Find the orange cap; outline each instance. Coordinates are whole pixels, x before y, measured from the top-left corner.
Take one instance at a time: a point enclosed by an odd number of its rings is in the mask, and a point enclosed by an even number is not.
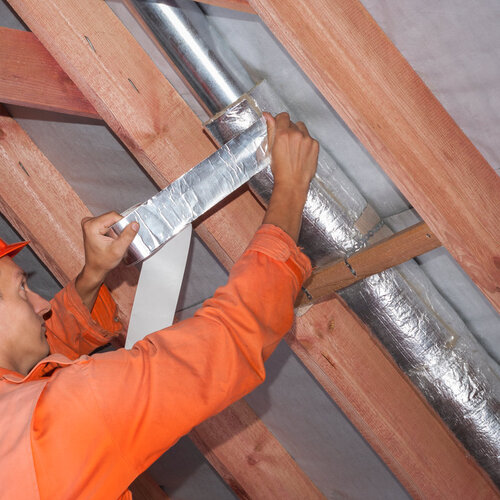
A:
[[[20,242],[12,244],[9,244],[5,243],[0,237],[0,258],[7,256],[13,257],[24,247],[30,242],[28,241]]]

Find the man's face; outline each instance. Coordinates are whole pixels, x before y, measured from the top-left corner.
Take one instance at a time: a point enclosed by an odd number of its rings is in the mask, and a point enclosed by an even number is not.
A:
[[[9,257],[1,257],[0,262],[0,360],[9,366],[2,366],[26,374],[39,361],[49,354],[49,346],[45,334],[44,316],[50,311],[50,303],[29,289],[26,282],[26,277],[22,269]]]

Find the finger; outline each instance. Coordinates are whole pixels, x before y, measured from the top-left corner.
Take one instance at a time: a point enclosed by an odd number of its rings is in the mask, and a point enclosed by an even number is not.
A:
[[[267,126],[268,140],[268,150],[271,151],[274,143],[275,133],[276,128],[275,119],[270,113],[264,112],[263,115],[265,117]]]
[[[276,129],[285,130],[289,128],[290,124],[290,117],[288,113],[284,112],[279,114],[278,114],[275,119],[276,123]]]
[[[92,217],[84,217],[81,221],[81,226],[83,227],[88,221],[92,220]]]
[[[121,254],[125,254],[125,252],[132,242],[136,235],[139,230],[139,224],[136,222],[132,222],[123,230],[119,236],[113,243],[114,248]]]
[[[92,225],[96,225],[95,226],[100,234],[106,234],[110,226],[111,226],[123,218],[123,217],[116,212],[112,211],[101,215],[97,217],[92,221]]]
[[[310,136],[309,132],[304,122],[300,121],[295,123],[297,127],[304,135],[309,136]]]

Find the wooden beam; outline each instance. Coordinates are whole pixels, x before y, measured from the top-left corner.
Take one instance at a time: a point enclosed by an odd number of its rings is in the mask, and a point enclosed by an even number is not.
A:
[[[485,472],[470,457],[423,397],[396,365],[376,338],[338,296],[316,306],[298,320],[293,331],[287,335],[287,341],[302,361],[395,474],[413,498],[499,498],[499,493]]]
[[[500,178],[456,124],[358,0],[249,0],[250,4],[360,140],[401,191],[417,210],[443,244],[500,312],[500,269],[495,263],[500,257],[498,222],[500,218]]]
[[[0,118],[0,209],[23,237],[32,240],[31,246],[42,260],[63,285],[79,272],[83,264],[83,245],[79,220],[90,214],[87,208],[57,170],[40,151],[18,124],[4,113]],[[207,458],[214,460],[213,465],[217,468],[230,487],[251,488],[247,495],[250,499],[255,488],[260,488],[262,492],[280,492],[284,497],[323,498],[322,494],[286,452],[256,415],[244,402],[240,401],[211,419],[210,424],[194,431],[199,443],[214,442],[215,437],[225,442],[217,452],[206,452]],[[136,287],[129,284],[137,282],[137,269],[124,267],[109,285],[121,311],[127,313],[119,318],[127,324]],[[151,491],[151,478],[140,476],[133,490],[137,492]],[[266,449],[260,455],[256,452],[262,443],[259,439],[265,439]],[[262,467],[258,467],[251,461],[257,454],[262,461]],[[271,493],[267,496],[263,493],[260,498],[275,498]],[[116,289],[113,283],[120,283]],[[159,495],[158,488],[154,488]]]
[[[40,109],[100,119],[99,115],[53,58],[33,34],[29,32],[0,27],[0,65],[2,69],[0,73],[0,102]]]
[[[17,229],[22,229],[21,233],[23,237],[32,241],[32,247],[59,282],[64,285],[79,273],[83,265],[83,246],[80,224],[82,218],[92,214],[61,175],[50,163],[16,122],[7,114],[6,110],[0,107],[0,164],[2,181],[0,185],[0,209]],[[61,212],[61,200],[64,200],[64,217],[60,216]]]
[[[302,291],[295,304],[301,306],[316,303],[335,292],[367,277],[378,273],[402,263],[441,246],[439,242],[428,226],[422,222],[395,234],[373,245],[354,254],[350,257],[314,271],[312,276],[304,285],[310,298]]]
[[[202,3],[239,11],[248,13],[255,14],[255,12],[249,4],[247,0],[195,0],[199,3]]]
[[[22,129],[7,113],[0,105],[0,165],[2,182],[0,184],[0,208],[13,225],[23,237],[32,241],[32,247],[60,284],[65,285],[79,273],[84,264],[82,236],[80,222],[83,218],[92,215],[88,209],[71,187],[34,144],[29,137]],[[114,296],[120,305],[121,319],[126,326],[133,301],[135,287],[128,284],[137,282],[138,274],[136,269],[122,266],[109,276]],[[60,201],[64,199],[64,211]]]
[[[10,0],[14,7],[115,132],[161,186],[177,177],[213,151],[214,147],[203,134],[201,124],[155,67],[126,30],[117,21],[104,3],[97,0],[90,0],[83,4],[75,0],[50,0],[43,2],[32,0]],[[217,207],[197,230],[209,247],[227,268],[240,256],[262,219],[263,209],[249,193],[244,193]],[[399,439],[401,428],[411,433],[402,420],[393,419],[393,427],[388,436],[386,429],[371,425],[371,421],[359,419],[360,431],[366,436],[373,436],[381,449],[387,446],[388,451],[381,456],[394,456],[393,460],[388,462],[399,479],[410,484],[422,484],[423,489],[430,478],[419,471],[433,472],[422,467],[417,468],[405,459],[407,451],[393,445]],[[347,343],[343,346],[346,359],[356,355],[358,347]],[[366,397],[377,401],[379,391],[386,391],[386,385],[381,384]],[[473,481],[488,481],[471,466],[471,477]],[[316,306],[307,314],[307,324],[313,326],[316,316]],[[233,472],[233,476],[254,474],[250,466]],[[318,376],[321,383],[335,385],[336,379]],[[344,406],[354,405],[356,394],[351,394],[344,402]],[[394,404],[404,405],[405,401],[393,391]],[[352,367],[343,365],[344,377],[350,377]],[[374,340],[367,338],[365,348],[369,351]],[[448,450],[440,456],[441,461],[448,461]],[[229,469],[234,466],[229,459],[223,465]],[[301,353],[301,346],[292,344],[295,351]],[[273,482],[273,470],[269,469],[270,481]],[[451,447],[458,446],[452,441],[447,441]],[[402,373],[392,374],[397,377],[403,377]],[[251,456],[252,450],[248,449],[247,456]],[[135,90],[128,79],[134,82]]]
[[[316,487],[312,487],[302,470],[281,445],[276,446],[274,442],[275,438],[266,427],[261,425],[254,412],[244,401],[240,400],[224,411],[225,421],[231,427],[223,428],[219,420],[213,418],[207,420],[195,428],[190,435],[197,446],[209,457],[212,464],[216,463],[218,472],[239,498],[260,499],[294,498],[325,499],[323,495]],[[250,465],[253,469],[252,474],[242,474],[237,480],[226,466],[234,461],[234,466],[243,470]],[[271,471],[275,481],[267,481],[269,471]],[[308,496],[304,497],[304,491],[308,491]]]

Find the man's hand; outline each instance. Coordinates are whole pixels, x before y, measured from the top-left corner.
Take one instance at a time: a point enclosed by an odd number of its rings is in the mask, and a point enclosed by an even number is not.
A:
[[[271,167],[274,179],[274,188],[264,222],[276,225],[285,231],[297,242],[299,236],[303,209],[306,200],[310,182],[315,175],[319,151],[319,145],[317,141],[311,138],[303,122],[292,123],[288,113],[282,113],[273,118],[269,113],[264,113],[267,122],[269,147],[272,156]]]
[[[139,230],[139,224],[135,222],[128,225],[118,238],[107,235],[110,227],[122,218],[117,212],[110,212],[94,218],[87,217],[82,220],[82,226],[85,256],[85,264],[83,269],[76,279],[75,284],[76,289],[88,309],[92,309],[100,287],[109,271],[115,268],[122,260],[130,244]]]

